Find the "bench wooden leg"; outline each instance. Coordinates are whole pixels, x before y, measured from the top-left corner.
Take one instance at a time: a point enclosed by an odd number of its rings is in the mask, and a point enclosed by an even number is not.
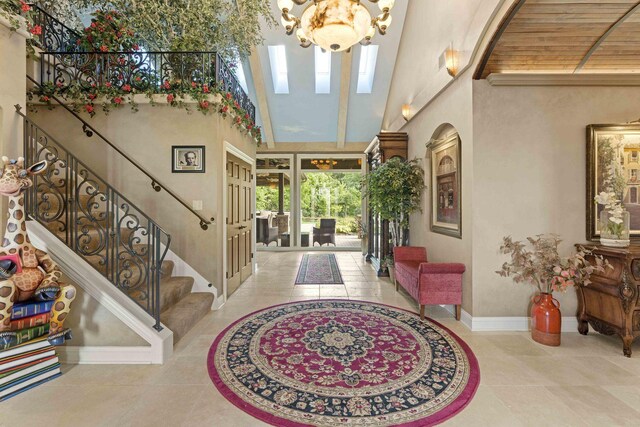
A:
[[[425,316],[425,305],[420,305],[420,316],[421,320],[424,320]]]
[[[455,317],[457,321],[460,321],[461,317],[461,305],[456,305],[455,308]]]
[[[398,282],[396,280],[395,283],[395,289],[397,293],[399,290]]]

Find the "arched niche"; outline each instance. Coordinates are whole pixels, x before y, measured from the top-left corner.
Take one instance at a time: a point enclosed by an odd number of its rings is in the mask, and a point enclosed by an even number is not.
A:
[[[458,132],[452,124],[444,123],[436,128],[427,144],[425,159],[425,170],[428,176],[429,200],[428,205],[429,213],[429,227],[432,232],[446,235],[458,238],[462,238],[462,153],[461,140]]]

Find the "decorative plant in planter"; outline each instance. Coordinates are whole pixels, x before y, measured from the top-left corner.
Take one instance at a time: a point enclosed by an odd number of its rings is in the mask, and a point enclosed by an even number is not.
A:
[[[406,231],[408,227],[410,214],[421,210],[421,198],[424,187],[424,172],[417,159],[406,161],[399,158],[393,158],[378,167],[366,176],[363,182],[363,192],[374,212],[378,214],[381,218],[390,222],[390,228],[393,246],[403,246],[408,244],[408,235]]]
[[[42,32],[42,26],[34,24],[32,7],[23,0],[0,0],[0,16],[8,21],[11,31],[17,31],[23,24],[22,16],[26,29],[33,37],[27,40],[27,51],[28,55],[32,55],[34,52],[34,47],[37,43],[37,38]]]
[[[395,285],[395,268],[394,259],[392,255],[388,255],[383,259],[382,264],[387,268],[391,282]]]
[[[621,164],[622,148],[620,143],[611,139],[606,143],[601,143],[600,150],[601,164],[607,166],[602,169],[600,177],[604,191],[600,192],[595,198],[595,203],[604,207],[600,214],[600,220],[601,244],[605,246],[622,247],[629,246],[630,242],[629,235],[630,217],[629,212],[625,210],[621,201],[624,197],[624,193],[626,186],[626,182]]]
[[[512,256],[510,262],[505,262],[500,270],[495,273],[503,277],[512,277],[515,283],[529,283],[536,286],[539,293],[533,297],[533,304],[531,308],[532,332],[532,338],[539,343],[554,346],[560,345],[561,317],[559,302],[551,296],[554,291],[564,292],[569,288],[579,284],[587,286],[590,282],[590,275],[597,271],[602,272],[609,264],[601,257],[595,255],[583,247],[579,247],[576,253],[567,257],[561,257],[558,252],[558,246],[561,241],[557,235],[538,235],[534,237],[528,237],[526,243],[519,241],[513,241],[511,237],[504,237],[499,253]],[[587,257],[591,257],[591,262],[587,261]]]
[[[100,101],[102,111],[107,114],[114,109],[121,108],[128,103],[134,113],[138,111],[138,105],[135,100],[135,95],[145,95],[150,101],[150,105],[155,106],[159,104],[154,98],[161,96],[163,100],[162,104],[185,110],[189,113],[193,112],[191,105],[195,105],[195,109],[203,114],[215,113],[230,119],[233,126],[253,138],[258,146],[262,144],[261,128],[254,123],[247,112],[243,110],[233,98],[231,93],[222,91],[215,87],[211,87],[193,82],[186,90],[184,85],[166,80],[158,89],[152,87],[144,91],[138,90],[130,85],[126,84],[119,88],[109,83],[101,86],[92,86],[88,91],[78,85],[62,88],[49,83],[28,93],[30,99],[36,98],[50,108],[54,108],[53,97],[59,97],[70,102],[69,107],[77,113],[86,113],[93,117],[98,111]],[[32,111],[38,111],[35,107],[31,106]]]

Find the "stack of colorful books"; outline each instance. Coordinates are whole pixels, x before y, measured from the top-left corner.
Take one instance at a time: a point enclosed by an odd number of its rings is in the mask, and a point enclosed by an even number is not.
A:
[[[60,365],[55,349],[48,340],[50,313],[54,301],[38,302],[16,303],[12,310],[11,330],[17,332],[17,339],[13,342],[0,348],[0,401],[7,399],[52,379],[60,375]]]

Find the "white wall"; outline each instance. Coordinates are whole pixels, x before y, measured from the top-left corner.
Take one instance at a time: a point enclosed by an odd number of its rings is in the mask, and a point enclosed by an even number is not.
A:
[[[528,298],[532,291],[530,287],[513,284],[512,280],[500,278],[495,272],[506,259],[497,253],[501,238],[509,234],[518,240],[541,233],[559,233],[564,240],[562,251],[567,255],[572,249],[572,244],[586,242],[586,199],[586,126],[590,124],[609,123],[622,123],[637,120],[640,115],[640,87],[493,87],[485,80],[473,82],[473,228],[473,316],[527,316]],[[573,316],[577,307],[575,292],[571,290],[559,298],[564,316]]]
[[[65,327],[71,328],[74,337],[67,345],[74,346],[148,346],[149,344],[97,301],[76,284],[77,294],[68,317],[65,321]],[[62,282],[73,283],[68,277],[63,276]]]
[[[458,66],[461,71],[474,59],[473,55],[485,33],[487,26],[494,14],[498,14],[515,0],[409,0],[401,41],[383,121],[383,129],[396,131],[402,126],[401,109],[403,104],[411,104],[413,111],[419,111],[453,80],[444,68],[439,68],[439,57],[450,46],[459,53]],[[394,31],[392,25],[389,31]]]

